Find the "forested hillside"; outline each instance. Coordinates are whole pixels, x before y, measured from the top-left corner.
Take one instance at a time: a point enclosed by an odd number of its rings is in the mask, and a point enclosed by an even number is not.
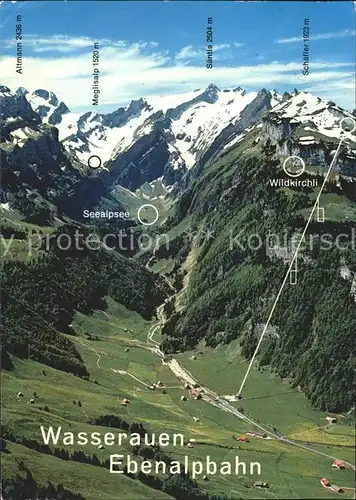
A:
[[[315,198],[313,188],[280,189],[270,186],[268,180],[282,175],[272,147],[266,144],[262,153],[256,148],[244,153],[238,148],[222,156],[182,193],[176,216],[176,224],[189,215],[203,235],[209,229],[212,237],[204,239],[197,234],[198,258],[190,278],[184,309],[173,314],[165,326],[163,348],[168,352],[194,347],[202,338],[212,347],[239,338],[242,352],[247,359],[251,357],[287,270],[293,252],[283,242],[302,232]],[[354,225],[351,221],[339,221],[334,218],[323,223],[312,222],[305,239],[314,243],[302,249],[298,262],[298,285],[285,287],[260,350],[258,361],[261,365],[270,365],[280,376],[291,378],[294,385],[299,385],[315,407],[337,411],[350,409],[355,399],[352,387],[355,347],[356,304],[351,292],[351,282],[341,276],[341,264],[345,265],[350,272],[356,271],[356,256],[352,248],[352,232]],[[321,237],[330,233],[332,241],[343,232],[350,243],[339,249],[332,243],[326,248]],[[324,193],[334,195],[342,204],[346,196],[333,180],[327,183]],[[268,242],[270,234],[280,236],[280,244],[271,251]],[[322,174],[315,174],[320,186],[323,180]]]
[[[59,369],[87,377],[87,371],[73,343],[60,333],[76,334],[70,326],[76,310],[89,315],[94,309],[106,309],[105,296],[109,295],[119,303],[147,318],[153,315],[156,307],[163,301],[165,294],[164,286],[160,280],[138,264],[134,263],[113,250],[109,251],[103,248],[99,250],[90,250],[83,245],[82,251],[74,247],[64,251],[59,249],[55,242],[57,234],[62,233],[72,236],[74,242],[75,226],[66,225],[58,229],[51,240],[51,248],[44,254],[28,263],[15,260],[6,260],[1,271],[2,293],[2,315],[4,327],[2,331],[3,349],[2,354],[4,367],[12,367],[7,352],[22,358],[31,358]],[[82,230],[83,237],[89,234],[88,230]]]

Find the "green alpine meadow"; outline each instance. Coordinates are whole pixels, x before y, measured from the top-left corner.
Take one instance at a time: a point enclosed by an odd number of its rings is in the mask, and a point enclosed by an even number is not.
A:
[[[1,2],[3,47],[0,94],[1,404],[1,500],[246,500],[355,498],[356,160],[356,117],[354,97],[354,31],[349,21],[354,14],[353,2],[174,2],[67,2],[35,3]]]

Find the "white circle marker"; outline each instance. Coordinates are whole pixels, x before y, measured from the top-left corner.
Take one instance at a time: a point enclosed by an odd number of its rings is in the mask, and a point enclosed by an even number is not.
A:
[[[150,204],[144,204],[139,208],[137,213],[137,217],[140,223],[144,225],[149,226],[153,225],[158,219],[159,215],[159,213],[157,209],[154,205]],[[140,213],[143,208],[147,208],[147,207],[151,208],[156,212],[156,216],[154,220],[151,222],[145,222],[141,219],[140,214]]]
[[[291,155],[284,160],[283,165],[283,169],[286,174],[291,177],[298,177],[303,174],[303,173],[305,169],[305,164],[304,160],[300,157],[295,155]],[[290,160],[297,160],[300,162],[301,166],[300,165],[300,170],[295,173],[289,171],[287,166],[286,163]]]
[[[351,133],[355,131],[356,127],[356,121],[354,118],[350,117],[346,117],[342,119],[340,123],[340,128],[345,132]],[[346,126],[347,128],[347,122],[350,126],[352,123],[352,128],[348,130],[344,127]]]
[[[96,155],[93,155],[88,158],[88,166],[93,169],[97,169],[101,167],[102,161],[100,157]]]

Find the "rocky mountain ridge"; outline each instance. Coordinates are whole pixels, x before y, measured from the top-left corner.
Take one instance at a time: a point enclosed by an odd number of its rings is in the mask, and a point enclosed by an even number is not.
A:
[[[109,193],[118,185],[133,191],[160,178],[165,186],[178,186],[191,171],[197,176],[206,163],[225,150],[233,148],[237,142],[244,141],[251,131],[261,143],[269,141],[276,146],[280,156],[299,155],[308,164],[324,169],[328,164],[342,136],[343,145],[337,167],[340,172],[356,177],[356,151],[355,132],[343,132],[340,127],[341,119],[354,116],[332,102],[323,100],[306,92],[280,93],[263,89],[258,92],[248,92],[240,87],[222,90],[212,84],[205,89],[172,96],[165,96],[150,102],[141,98],[110,113],[93,113],[75,114],[51,92],[39,89],[31,93],[22,87],[13,93],[6,87],[0,87],[1,127],[0,153],[5,181],[15,188],[16,178],[27,190],[38,189],[42,192],[67,190],[74,184],[92,184],[99,194],[90,193],[89,199],[94,204],[104,192]],[[102,167],[95,172],[88,168],[88,157],[98,155],[102,161]],[[95,174],[96,180],[90,179]]]

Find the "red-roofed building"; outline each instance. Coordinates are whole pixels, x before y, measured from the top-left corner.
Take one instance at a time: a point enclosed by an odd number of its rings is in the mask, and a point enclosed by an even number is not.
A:
[[[341,460],[337,459],[336,459],[332,465],[332,467],[336,468],[341,469],[345,468],[344,464]]]
[[[239,436],[235,438],[237,439],[236,440],[244,442],[249,442],[249,439],[245,436]]]
[[[322,485],[322,486],[327,487],[331,486],[330,485],[330,483],[328,479],[324,477],[323,478],[322,477],[320,481]]]
[[[202,389],[191,389],[189,392],[189,393],[192,398],[197,400],[202,398],[202,394],[201,393],[203,392]]]

